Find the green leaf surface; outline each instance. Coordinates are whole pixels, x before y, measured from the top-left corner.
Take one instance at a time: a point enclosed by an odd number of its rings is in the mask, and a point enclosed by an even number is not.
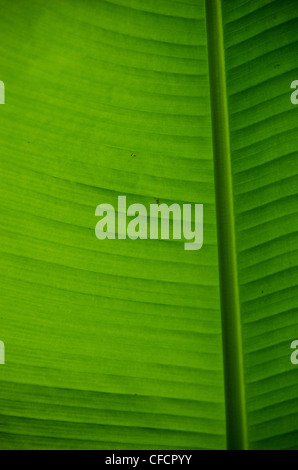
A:
[[[295,0],[274,1],[268,0],[183,0],[25,0],[0,0],[0,78],[5,84],[5,105],[0,107],[1,188],[0,253],[1,264],[0,338],[5,344],[5,365],[0,366],[0,449],[210,449],[243,448],[298,449],[297,368],[290,362],[291,342],[297,338],[297,137],[297,110],[290,100],[290,83],[298,78],[297,61],[298,26]],[[127,196],[127,204],[142,203],[148,209],[152,203],[204,203],[204,245],[200,251],[184,251],[184,240],[98,240],[94,234],[96,205],[107,202],[117,208],[118,194]]]
[[[297,300],[298,230],[297,207],[298,170],[297,161],[297,109],[291,104],[289,91],[292,78],[298,76],[297,57],[298,33],[297,4],[296,0],[278,1],[237,2],[223,1],[223,23],[225,43],[226,72],[230,135],[236,246],[240,300],[241,321],[243,336],[243,355],[248,435],[249,448],[260,449],[298,448],[298,429],[297,370],[289,360],[291,353],[290,345],[297,335]]]

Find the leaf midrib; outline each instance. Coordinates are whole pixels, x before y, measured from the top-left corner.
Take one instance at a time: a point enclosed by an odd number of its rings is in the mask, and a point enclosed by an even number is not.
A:
[[[227,438],[228,449],[247,449],[247,430],[243,362],[242,336],[240,314],[240,308],[235,229],[230,143],[229,120],[226,81],[222,15],[221,0],[206,0],[206,13],[208,48],[212,124],[216,204],[219,268],[221,304],[223,345]]]

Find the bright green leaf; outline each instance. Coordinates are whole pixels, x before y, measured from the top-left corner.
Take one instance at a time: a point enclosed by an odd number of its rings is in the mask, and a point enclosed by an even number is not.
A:
[[[297,322],[297,118],[297,110],[291,100],[291,83],[298,78],[297,59],[298,31],[297,0],[205,0],[137,0],[13,0],[1,0],[0,37],[0,79],[5,85],[5,104],[0,107],[1,177],[0,197],[1,213],[1,290],[0,339],[5,345],[5,365],[0,365],[0,449],[216,449],[235,448],[298,449],[297,367],[291,363],[291,342],[298,339]],[[204,203],[204,245],[200,251],[184,251],[184,240],[98,240],[94,234],[97,204],[107,203],[117,207],[118,195],[127,195],[127,204],[186,203]]]

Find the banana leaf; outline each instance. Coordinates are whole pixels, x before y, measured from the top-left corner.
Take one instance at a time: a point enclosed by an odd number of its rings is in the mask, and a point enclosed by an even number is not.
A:
[[[0,348],[5,360],[0,367],[0,449],[298,449],[297,365],[291,363],[292,342],[298,339],[297,288],[298,235],[297,202],[297,109],[291,98],[293,82],[298,79],[297,55],[298,33],[297,0],[35,0],[0,0],[0,74],[2,98],[0,110],[1,209],[0,230],[1,269]],[[126,195],[127,204],[196,204],[204,204],[204,245],[199,251],[184,251],[182,239],[96,239],[95,232],[95,207],[103,202],[117,207],[118,195]]]

